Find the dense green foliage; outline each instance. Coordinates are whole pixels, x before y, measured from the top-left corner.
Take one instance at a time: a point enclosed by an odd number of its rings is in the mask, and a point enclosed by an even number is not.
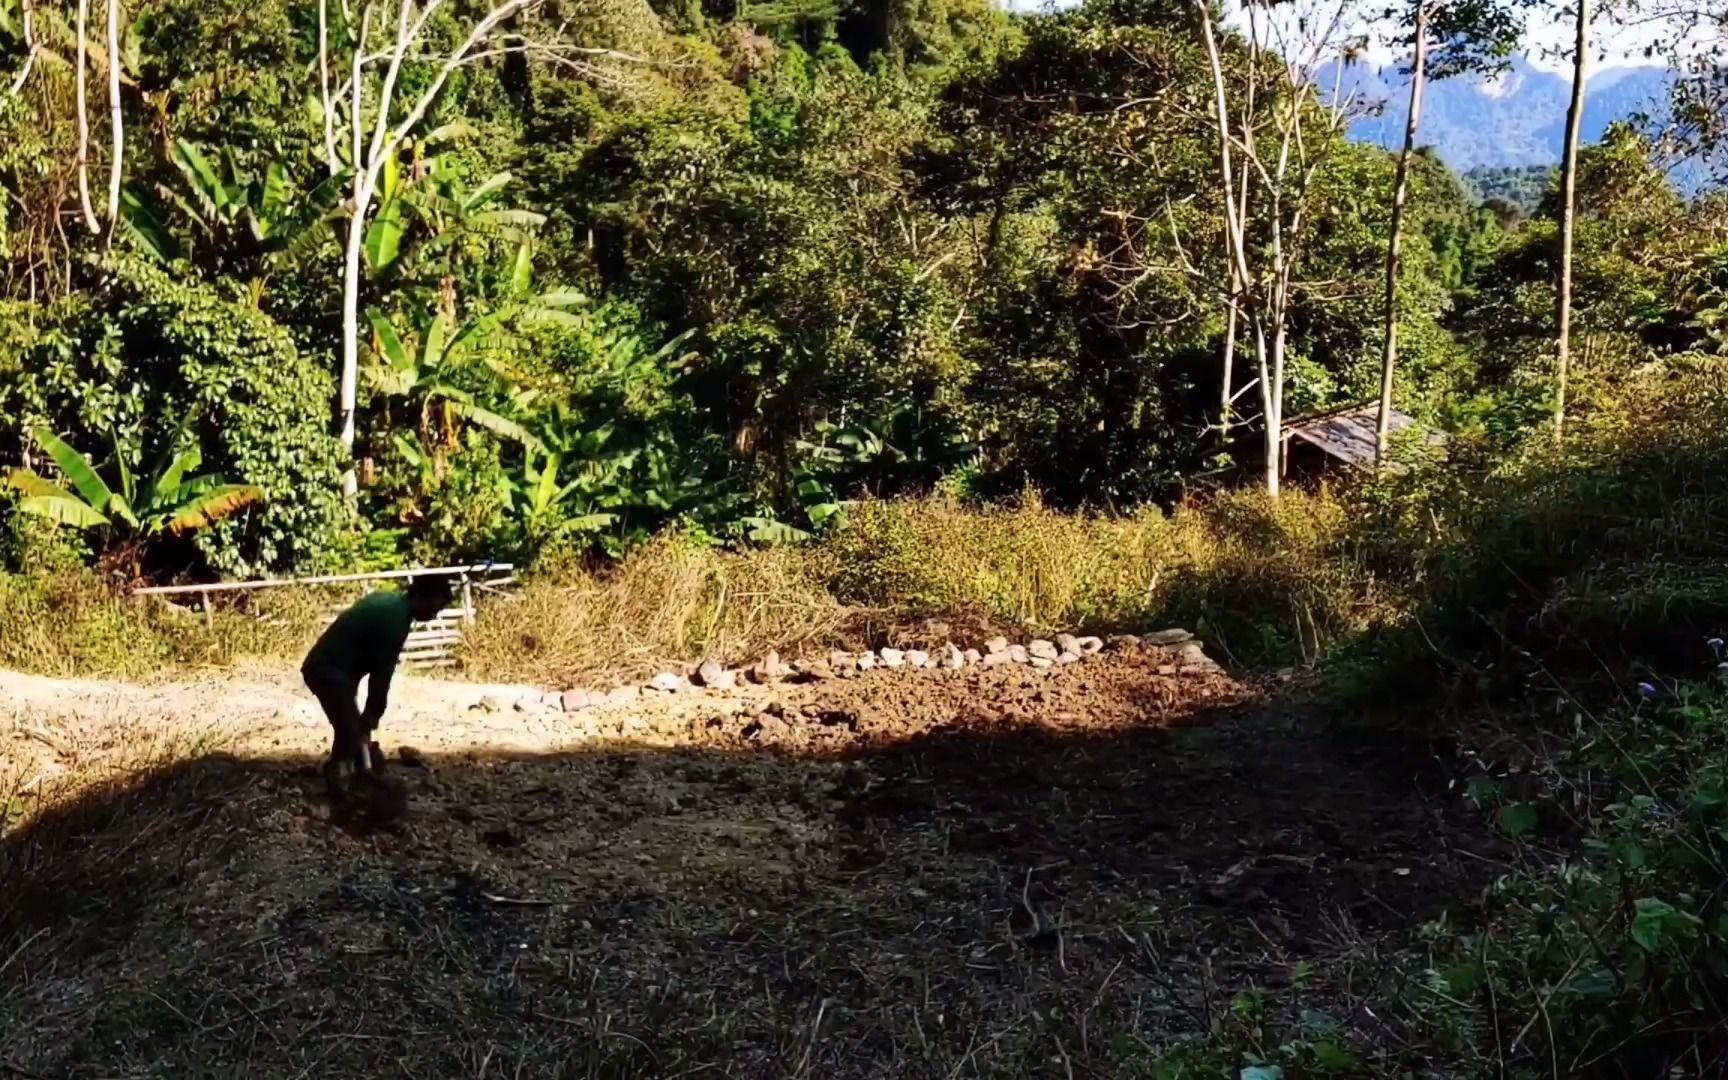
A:
[[[7,331],[0,338],[0,447],[34,467],[29,431],[42,424],[101,469],[139,469],[165,451],[171,418],[197,411],[192,440],[205,470],[262,491],[262,500],[197,535],[150,546],[147,573],[237,573],[354,561],[621,550],[676,521],[713,540],[785,540],[836,527],[852,498],[936,490],[986,497],[1037,489],[1050,506],[1130,509],[1235,477],[1256,453],[1257,399],[1245,325],[1226,388],[1225,219],[1208,62],[1185,8],[1098,1],[1058,15],[1010,17],[984,4],[597,5],[555,28],[534,15],[519,29],[545,48],[508,50],[461,65],[382,167],[358,238],[358,499],[342,498],[343,449],[332,437],[342,353],[342,269],[356,159],[322,107],[317,12],[283,3],[209,5],[149,0],[126,11],[120,101],[127,132],[120,211],[109,235],[89,236],[80,222],[73,86],[65,63],[41,63],[4,107]],[[1427,151],[1416,159],[1400,298],[1399,407],[1465,436],[1458,459],[1505,454],[1525,440],[1548,397],[1555,209],[1536,171],[1456,177]],[[1369,398],[1377,383],[1391,157],[1342,139],[1317,91],[1310,108],[1258,113],[1262,139],[1299,124],[1302,184],[1250,183],[1249,241],[1292,251],[1283,351],[1286,417]],[[1580,411],[1641,365],[1720,351],[1722,216],[1711,198],[1685,205],[1665,186],[1640,135],[1617,127],[1587,159],[1579,256]],[[1281,61],[1226,35],[1220,69],[1233,110],[1278,86]],[[439,7],[422,44],[433,52],[459,41],[474,13]],[[59,11],[42,9],[37,39],[63,53],[72,39]],[[435,63],[406,65],[401,96],[432,86]],[[110,152],[96,123],[91,150],[96,205]],[[106,53],[92,59],[92,120],[102,107]],[[25,57],[19,21],[0,23],[12,61]],[[353,17],[331,14],[330,36],[351,46]]]
[[[1522,217],[1532,216],[1538,211],[1554,180],[1556,170],[1553,166],[1538,165],[1534,166],[1479,166],[1464,173],[1463,178],[1480,202],[1494,205],[1504,219],[1515,214]]]
[[[1054,504],[1129,506],[1168,498],[1243,452],[1217,432],[1224,327],[1221,221],[1202,55],[1181,16],[1102,3],[1062,16],[1011,19],[983,5],[646,9],[602,6],[583,15],[575,39],[636,58],[611,72],[502,58],[464,66],[383,174],[362,246],[359,501],[345,506],[334,481],[344,465],[332,439],[347,171],[324,161],[315,19],[284,3],[209,7],[155,0],[128,12],[121,101],[128,128],[122,209],[112,242],[78,229],[72,92],[64,65],[44,65],[6,105],[10,327],[0,347],[1,444],[27,456],[29,428],[43,423],[97,463],[117,452],[134,468],[161,451],[163,418],[202,405],[196,436],[206,469],[263,490],[261,504],[149,559],[153,572],[309,567],[340,551],[392,559],[531,554],[549,544],[617,550],[679,518],[715,537],[781,539],[833,526],[849,497],[950,487],[986,495],[1037,485]],[[1376,293],[1391,173],[1388,156],[1315,130],[1315,174],[1290,317],[1289,413],[1365,397],[1375,379]],[[1406,259],[1401,404],[1427,419],[1442,419],[1484,389],[1456,309],[1505,242],[1498,225],[1432,157],[1423,159],[1414,194],[1420,242]],[[1238,364],[1236,416],[1252,424],[1250,373]],[[443,8],[428,40],[453,40],[466,24]],[[66,27],[45,13],[42,37],[64,44]],[[409,65],[403,92],[423,87],[432,71]],[[1248,57],[1238,41],[1227,60],[1234,81]],[[98,188],[109,148],[93,143]]]

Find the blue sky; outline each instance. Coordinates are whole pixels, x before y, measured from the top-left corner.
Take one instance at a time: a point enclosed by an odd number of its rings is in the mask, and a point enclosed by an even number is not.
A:
[[[1552,70],[1569,69],[1573,28],[1567,13],[1561,5],[1556,4],[1530,14],[1527,53],[1534,65]],[[1600,24],[1594,30],[1603,53],[1597,64],[1598,68],[1657,62],[1644,59],[1642,53],[1644,48],[1656,39],[1656,32],[1650,28],[1624,27]],[[1030,11],[1045,8],[1051,0],[1002,0],[1009,10]],[[1336,7],[1336,0],[1327,5],[1324,0],[1309,0],[1290,6],[1311,9],[1318,6]],[[1374,59],[1384,62],[1390,59],[1390,53],[1374,49]],[[1058,7],[1069,6],[1077,0],[1055,0]],[[1239,0],[1226,0],[1227,8],[1239,8]]]

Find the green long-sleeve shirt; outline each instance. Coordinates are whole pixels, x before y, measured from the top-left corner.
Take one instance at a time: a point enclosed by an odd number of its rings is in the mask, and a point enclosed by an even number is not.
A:
[[[357,688],[362,677],[369,677],[365,714],[374,720],[382,717],[395,668],[413,622],[407,598],[398,592],[381,591],[368,594],[340,615],[326,630],[307,655],[303,668],[309,680],[320,678]]]

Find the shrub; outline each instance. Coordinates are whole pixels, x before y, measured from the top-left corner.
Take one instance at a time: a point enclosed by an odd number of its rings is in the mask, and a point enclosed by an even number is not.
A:
[[[154,457],[174,426],[162,419],[197,410],[204,468],[265,489],[264,506],[204,532],[196,540],[200,553],[220,572],[239,575],[292,566],[304,569],[317,565],[349,520],[339,487],[340,447],[329,432],[335,385],[321,365],[297,351],[287,331],[253,307],[221,297],[211,286],[178,280],[146,263],[117,257],[104,268],[100,291],[63,303],[35,338],[19,368],[0,377],[0,440],[16,446],[30,425],[41,422],[99,460],[120,446],[136,468]]]
[[[1728,906],[1721,887],[1728,878],[1728,684],[1720,677],[1661,687],[1645,682],[1631,701],[1603,711],[1570,710],[1570,728],[1552,733],[1558,752],[1540,763],[1533,783],[1505,770],[1479,775],[1470,786],[1471,795],[1493,812],[1522,853],[1518,869],[1497,883],[1481,926],[1430,926],[1431,966],[1420,976],[1420,1011],[1451,1054],[1483,1071],[1515,1076],[1706,1075],[1702,1062],[1720,1063],[1728,1051],[1722,1008],[1728,989]]]

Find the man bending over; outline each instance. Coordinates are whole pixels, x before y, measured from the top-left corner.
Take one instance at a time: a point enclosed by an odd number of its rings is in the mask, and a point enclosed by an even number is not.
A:
[[[405,592],[381,591],[368,594],[340,615],[312,647],[301,668],[305,683],[319,702],[334,730],[332,752],[323,770],[332,800],[346,799],[349,776],[357,770],[366,774],[382,768],[383,762],[374,760],[371,737],[385,710],[393,674],[413,622],[432,619],[450,602],[451,586],[443,578],[413,577]],[[367,702],[363,712],[356,707],[361,678],[368,680]]]

